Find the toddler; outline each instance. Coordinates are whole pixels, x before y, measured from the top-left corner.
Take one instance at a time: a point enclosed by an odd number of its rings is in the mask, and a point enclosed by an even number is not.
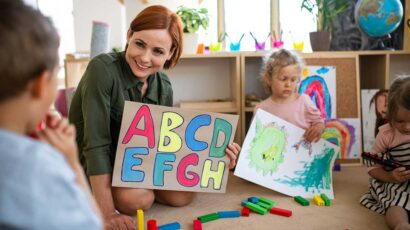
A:
[[[410,177],[410,171],[404,167],[400,167],[392,170],[387,170],[380,165],[375,165],[369,164],[368,172],[371,177],[369,191],[362,196],[360,203],[366,207],[381,214],[385,214],[387,225],[392,229],[410,229],[409,219],[410,203],[409,201],[410,197],[410,185],[409,181]],[[383,155],[385,158],[393,160],[403,165],[410,165],[410,76],[397,78],[392,84],[388,92],[387,115],[388,123],[381,126],[376,138],[373,150],[373,154]]]
[[[304,63],[296,53],[283,49],[281,49],[271,54],[265,61],[265,64],[262,71],[262,82],[266,90],[270,93],[270,97],[266,99],[256,106],[253,113],[256,113],[257,109],[262,109],[301,128],[305,129],[304,138],[307,143],[316,142],[320,139],[325,127],[324,122],[320,115],[320,112],[308,95],[297,93],[297,87],[301,77]]]

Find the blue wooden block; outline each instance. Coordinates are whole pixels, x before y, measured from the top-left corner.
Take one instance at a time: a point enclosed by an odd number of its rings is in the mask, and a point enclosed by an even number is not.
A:
[[[179,222],[174,222],[167,224],[156,227],[159,229],[157,230],[174,230],[181,229],[181,226]]]
[[[235,218],[240,217],[240,212],[238,211],[222,211],[218,212],[219,217],[222,218]]]
[[[255,204],[259,201],[259,199],[255,197],[249,197],[248,200],[249,201]]]
[[[244,200],[241,202],[241,206],[246,206],[246,204],[248,201],[249,200]]]

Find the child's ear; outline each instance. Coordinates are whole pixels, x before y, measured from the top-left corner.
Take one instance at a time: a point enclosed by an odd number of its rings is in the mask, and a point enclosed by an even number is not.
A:
[[[39,76],[33,80],[30,88],[31,94],[34,98],[40,98],[44,97],[47,92],[47,86],[49,82],[50,78],[50,71],[44,70]]]

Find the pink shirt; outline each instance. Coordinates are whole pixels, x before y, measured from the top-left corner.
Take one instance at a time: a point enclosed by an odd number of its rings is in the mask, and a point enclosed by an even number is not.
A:
[[[320,112],[315,105],[308,95],[304,94],[300,94],[298,98],[294,101],[289,103],[283,104],[276,103],[272,101],[270,97],[266,99],[256,106],[254,110],[254,115],[257,109],[262,109],[295,125],[301,128],[306,129],[319,122],[324,122],[320,115]]]
[[[404,143],[410,142],[410,135],[405,135],[394,129],[389,125],[391,124],[385,124],[379,127],[379,132],[376,137],[374,146],[373,147],[373,154],[379,154],[389,149]],[[382,167],[382,165],[377,164],[371,167],[368,167],[368,171],[369,171],[377,167]]]

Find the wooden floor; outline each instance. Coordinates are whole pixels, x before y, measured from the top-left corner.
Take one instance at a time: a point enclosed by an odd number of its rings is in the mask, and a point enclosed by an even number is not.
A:
[[[358,201],[362,194],[367,191],[368,185],[368,176],[364,167],[358,166],[342,166],[342,170],[338,172],[333,172],[335,199],[331,201],[331,207],[321,207],[317,206],[311,202],[310,206],[305,207],[298,204],[290,197],[273,191],[249,182],[230,174],[226,194],[221,194],[199,193],[194,202],[185,207],[177,208],[169,207],[158,204],[154,204],[153,208],[145,213],[146,220],[151,219],[156,219],[159,225],[177,221],[181,224],[182,229],[193,229],[193,221],[196,217],[214,212],[225,210],[241,210],[241,201],[251,196],[262,196],[268,198],[277,202],[277,207],[288,209],[293,211],[293,215],[288,218],[275,215],[269,213],[264,216],[255,213],[251,213],[250,217],[243,217],[231,219],[221,219],[203,224],[203,229],[256,229],[260,230],[267,229],[279,229],[283,230],[292,229],[337,229],[341,230],[348,229],[370,229],[374,230],[381,229],[387,229],[384,220],[384,216],[375,213],[361,206]]]

